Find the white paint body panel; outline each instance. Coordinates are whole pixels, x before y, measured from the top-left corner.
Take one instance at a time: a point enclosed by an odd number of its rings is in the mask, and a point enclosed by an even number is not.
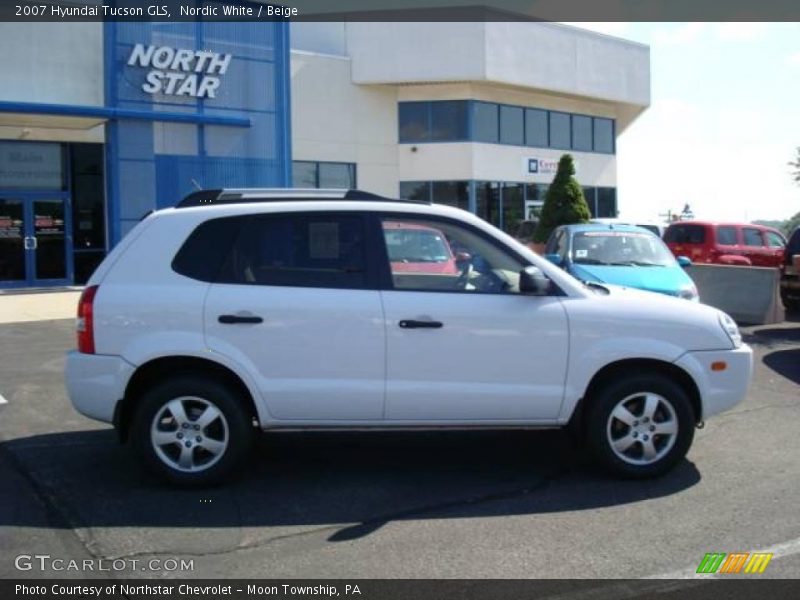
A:
[[[450,207],[366,201],[290,201],[163,210],[140,222],[96,271],[88,285],[100,285],[94,304],[96,355],[70,354],[66,373],[69,395],[79,412],[108,422],[135,369],[154,359],[171,356],[198,357],[216,362],[237,374],[254,399],[263,428],[481,426],[554,426],[566,424],[594,375],[603,367],[619,360],[646,358],[675,364],[693,378],[700,392],[704,418],[731,407],[744,398],[752,374],[752,353],[746,345],[736,350],[719,323],[719,310],[666,296],[610,286],[608,295],[594,293],[563,271],[473,215]],[[192,230],[207,219],[230,215],[333,210],[369,211],[443,216],[469,223],[517,252],[526,261],[540,268],[564,293],[553,297],[401,291],[351,290],[210,284],[190,279],[172,271],[172,258]],[[246,310],[265,319],[258,325],[220,325],[217,316]],[[399,329],[398,320],[428,318],[444,322],[442,329]],[[722,359],[730,365],[727,371],[710,372],[710,363]]]
[[[338,419],[350,420],[383,419],[385,368],[385,335],[379,291],[213,284],[209,290],[205,310],[205,337],[209,351],[230,358],[253,375],[262,401],[272,419],[310,421]],[[220,314],[248,313],[262,317],[265,322],[257,324],[222,324],[217,321]]]
[[[388,291],[382,293],[386,317],[387,341],[387,375],[386,420],[552,420],[557,417],[561,403],[567,362],[569,334],[565,311],[557,297],[534,297],[515,295]],[[397,324],[404,319],[433,320],[443,322],[442,329],[403,329]]]

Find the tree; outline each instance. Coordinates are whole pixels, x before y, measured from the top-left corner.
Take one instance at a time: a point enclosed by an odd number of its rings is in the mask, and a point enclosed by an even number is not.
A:
[[[794,182],[800,185],[800,147],[796,147],[796,152],[797,154],[795,160],[788,163],[789,166],[793,167],[792,178]]]
[[[539,225],[534,236],[534,242],[545,243],[555,227],[565,224],[580,223],[588,222],[591,216],[581,187],[575,178],[575,169],[573,157],[565,153],[560,159],[555,177],[549,188],[542,208]]]

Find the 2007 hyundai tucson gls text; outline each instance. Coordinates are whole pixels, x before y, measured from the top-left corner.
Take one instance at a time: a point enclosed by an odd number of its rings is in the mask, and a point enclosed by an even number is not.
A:
[[[752,374],[752,354],[731,318],[717,309],[643,291],[581,283],[476,216],[450,206],[389,200],[352,190],[207,190],[190,195],[175,207],[154,212],[138,223],[96,270],[81,297],[78,312],[78,348],[67,356],[66,383],[73,405],[84,415],[113,424],[151,469],[176,483],[203,484],[218,480],[242,463],[258,429],[481,427],[575,427],[592,457],[609,471],[628,478],[662,475],[688,452],[697,424],[743,400]]]

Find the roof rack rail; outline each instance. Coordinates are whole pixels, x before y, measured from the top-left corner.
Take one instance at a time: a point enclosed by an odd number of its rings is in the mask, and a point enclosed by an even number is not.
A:
[[[199,190],[188,195],[177,204],[176,208],[247,203],[292,201],[354,200],[396,202],[408,202],[418,204],[430,204],[430,202],[422,201],[393,199],[356,189],[280,188],[244,188],[240,189],[219,189]]]

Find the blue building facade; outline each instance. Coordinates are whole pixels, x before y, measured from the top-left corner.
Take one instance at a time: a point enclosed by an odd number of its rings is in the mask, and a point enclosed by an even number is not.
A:
[[[149,211],[170,206],[198,188],[235,187],[282,187],[291,185],[289,26],[284,22],[180,22],[102,23],[103,106],[45,102],[0,101],[0,112],[24,122],[55,123],[52,140],[43,126],[35,128],[35,141],[23,139],[0,140],[0,287],[34,287],[83,283],[102,258]],[[73,143],[64,139],[63,125],[70,120],[101,123],[104,128],[103,143]],[[31,73],[31,90],[36,85]]]

